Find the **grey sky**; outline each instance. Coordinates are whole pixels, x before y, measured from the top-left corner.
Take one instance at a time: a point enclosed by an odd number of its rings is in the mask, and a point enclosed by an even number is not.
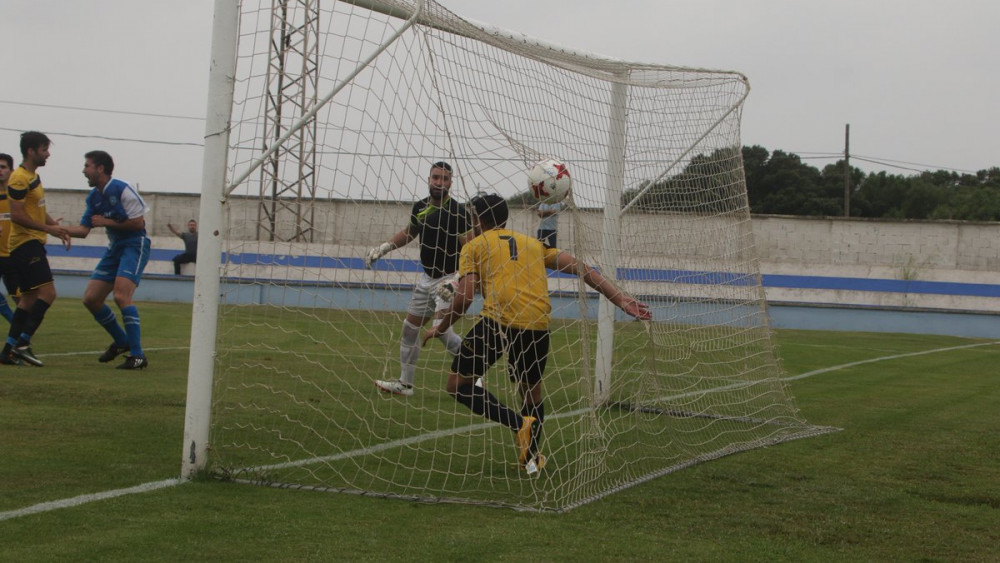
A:
[[[834,3],[809,0],[620,0],[610,1],[574,0],[440,0],[457,14],[574,49],[628,60],[740,71],[750,79],[751,93],[743,112],[743,144],[795,152],[820,168],[836,158],[813,158],[844,151],[844,124],[851,123],[851,154],[899,166],[890,167],[852,159],[863,170],[910,174],[916,169],[946,168],[969,172],[1000,165],[1000,106],[995,99],[1000,87],[1000,40],[995,31],[1000,5],[990,0],[843,0]],[[55,142],[52,159],[41,172],[47,188],[86,187],[82,172],[82,153],[98,147],[110,151],[117,161],[116,175],[140,184],[141,190],[195,192],[200,189],[202,120],[205,111],[213,2],[209,0],[91,0],[84,2],[49,0],[7,0],[0,30],[6,45],[7,79],[0,97],[0,150],[19,158],[17,140],[21,130],[38,129],[50,134]]]

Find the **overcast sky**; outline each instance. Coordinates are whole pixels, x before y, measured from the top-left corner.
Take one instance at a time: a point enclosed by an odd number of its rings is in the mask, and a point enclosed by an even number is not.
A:
[[[441,0],[442,4],[462,16],[578,50],[626,60],[739,71],[748,77],[752,88],[743,113],[743,144],[794,152],[819,169],[837,159],[827,157],[844,151],[845,125],[850,124],[851,163],[868,172],[883,170],[908,175],[919,169],[973,171],[1000,165],[1000,33],[1000,3],[990,0],[842,0],[834,3],[815,0],[504,0]],[[199,192],[213,4],[212,0],[6,0],[0,26],[7,70],[0,99],[0,151],[12,154],[19,162],[18,137],[22,130],[35,129],[48,133],[54,141],[51,161],[41,172],[48,188],[85,188],[82,153],[99,147],[116,157],[116,176],[138,183],[143,192]]]

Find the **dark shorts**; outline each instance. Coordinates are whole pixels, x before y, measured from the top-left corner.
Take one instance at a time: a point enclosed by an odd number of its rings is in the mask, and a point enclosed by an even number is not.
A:
[[[17,296],[19,289],[19,285],[17,271],[11,264],[9,257],[0,257],[0,277],[2,277],[4,286],[8,294],[12,296]]]
[[[36,290],[45,285],[53,283],[53,278],[47,258],[47,253],[43,244],[37,240],[30,240],[11,250],[9,265],[18,272],[18,287],[21,294]]]
[[[459,354],[452,361],[452,371],[466,377],[478,377],[484,375],[493,364],[502,356],[506,355],[512,381],[534,385],[540,381],[545,370],[550,343],[549,330],[526,330],[503,327],[493,319],[481,318],[473,328],[466,334]]]
[[[557,230],[538,230],[536,238],[543,243],[546,247],[555,248],[557,244]]]

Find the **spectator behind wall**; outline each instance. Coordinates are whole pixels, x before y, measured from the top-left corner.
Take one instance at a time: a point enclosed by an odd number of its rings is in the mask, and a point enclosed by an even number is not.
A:
[[[188,222],[188,230],[185,232],[179,232],[172,224],[168,222],[168,227],[173,234],[183,240],[185,248],[184,252],[173,257],[174,271],[175,275],[181,275],[181,267],[183,264],[196,262],[198,241],[198,225],[196,220],[190,219]]]

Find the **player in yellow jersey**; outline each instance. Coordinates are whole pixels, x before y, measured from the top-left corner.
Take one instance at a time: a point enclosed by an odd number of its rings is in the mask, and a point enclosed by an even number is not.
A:
[[[10,207],[7,197],[7,186],[10,175],[13,169],[13,158],[8,154],[0,152],[0,276],[3,280],[4,285],[7,289],[7,293],[14,297],[17,293],[17,282],[16,274],[13,269],[8,267],[9,255],[10,215],[9,211]],[[6,296],[0,291],[0,313],[8,322],[12,322],[13,314]]]
[[[49,150],[51,142],[47,136],[37,131],[29,131],[21,134],[20,147],[23,158],[21,165],[11,173],[7,190],[10,207],[11,229],[10,240],[10,265],[18,272],[20,296],[7,339],[0,354],[0,363],[15,363],[19,360],[37,366],[43,365],[30,349],[30,339],[41,324],[48,309],[56,298],[55,283],[46,257],[45,243],[49,234],[61,239],[68,250],[71,243],[67,230],[48,214],[45,207],[44,189],[37,169],[45,165],[50,155]]]
[[[545,246],[537,239],[505,228],[509,212],[506,202],[499,195],[487,194],[472,199],[474,226],[479,235],[463,246],[459,261],[459,278],[450,307],[445,311],[443,321],[425,332],[424,344],[450,327],[469,307],[477,290],[484,296],[481,318],[463,339],[461,351],[453,360],[447,384],[448,393],[475,413],[506,426],[516,433],[520,462],[531,474],[544,466],[544,458],[538,451],[544,412],[541,381],[548,358],[550,305],[546,268],[581,276],[583,281],[628,314],[641,320],[649,320],[652,315],[647,305],[626,294],[599,273],[567,252]],[[513,411],[487,390],[473,384],[504,354],[523,400],[521,413]]]

